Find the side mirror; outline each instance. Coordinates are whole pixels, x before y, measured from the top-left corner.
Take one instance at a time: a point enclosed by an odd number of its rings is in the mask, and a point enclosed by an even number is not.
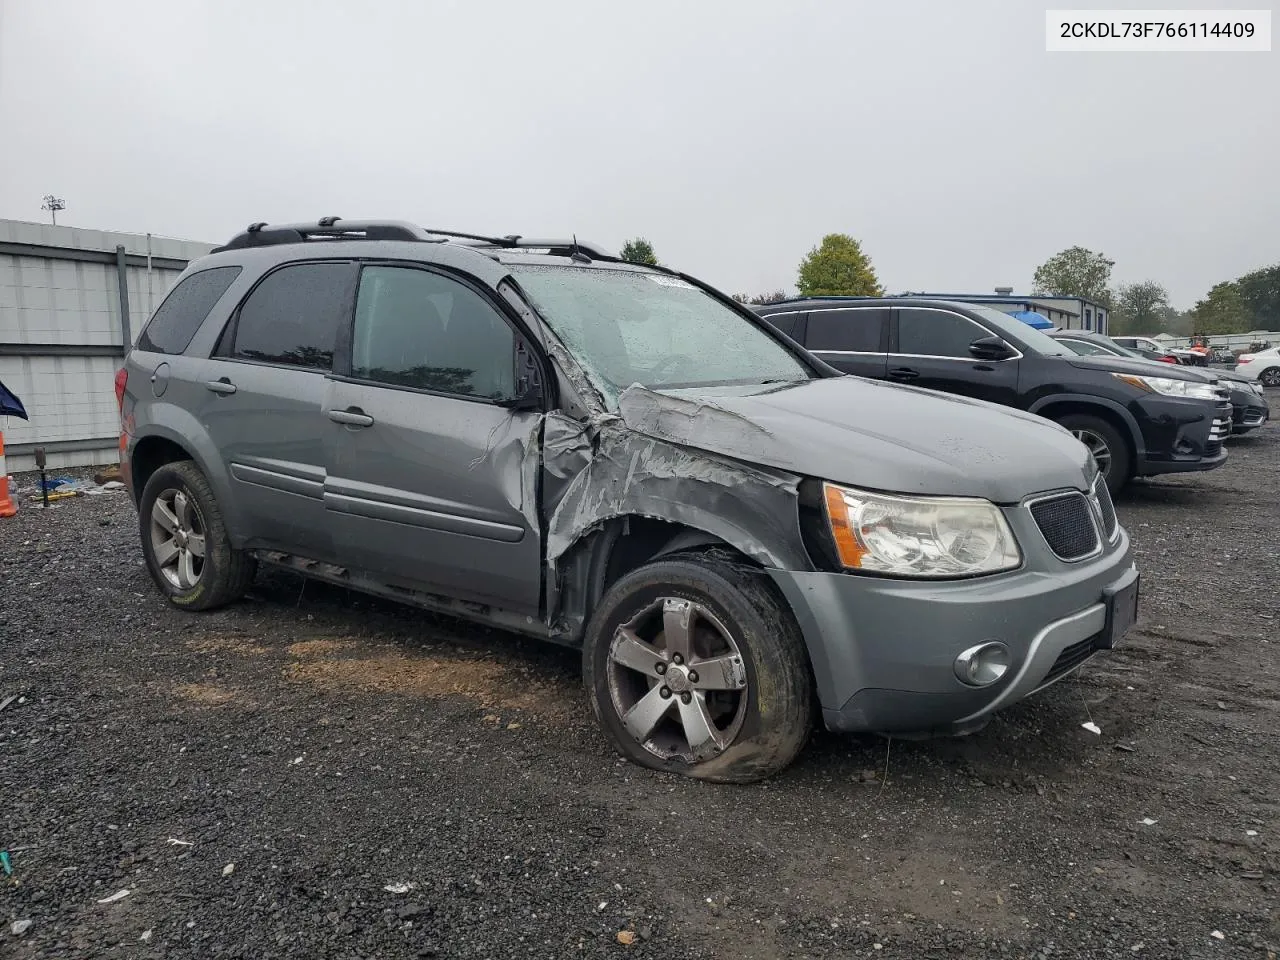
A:
[[[516,395],[500,404],[512,411],[524,411],[541,410],[543,406],[543,394],[540,384],[534,381],[522,378],[518,383]]]
[[[968,347],[969,352],[975,359],[983,361],[1000,361],[1014,356],[1015,351],[1008,343],[998,336],[991,336],[974,340]]]
[[[515,361],[515,395],[503,403],[509,410],[516,411],[542,410],[544,397],[541,380],[541,371],[529,346],[522,341],[517,341]]]

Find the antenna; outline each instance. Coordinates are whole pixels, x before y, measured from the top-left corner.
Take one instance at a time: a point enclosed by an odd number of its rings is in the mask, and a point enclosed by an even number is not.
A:
[[[573,262],[580,263],[592,263],[591,258],[582,252],[579,248],[575,232],[572,236],[572,245],[570,258]]]
[[[57,223],[56,215],[58,211],[64,210],[66,206],[63,200],[51,194],[43,196],[42,210],[46,210],[51,213],[52,223],[56,227]]]

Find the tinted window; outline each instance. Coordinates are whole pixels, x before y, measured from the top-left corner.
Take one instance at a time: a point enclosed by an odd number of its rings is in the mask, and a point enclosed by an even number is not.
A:
[[[882,329],[888,315],[888,309],[862,309],[822,310],[809,313],[805,345],[810,350],[850,351],[875,353],[882,352]]]
[[[1059,342],[1065,345],[1076,353],[1083,356],[1103,356],[1114,355],[1109,351],[1098,345],[1084,341],[1066,338],[1061,338]]]
[[[795,339],[797,330],[802,314],[796,313],[783,313],[785,314],[769,315],[764,318],[768,323],[789,337]]]
[[[363,269],[357,300],[353,341],[352,372],[355,377],[416,388],[490,399],[508,399],[514,395],[515,334],[495,308],[474,291],[454,280],[428,271],[404,268],[375,266]]]
[[[230,353],[237,358],[327,370],[331,365],[335,340],[343,315],[351,269],[347,262],[293,264],[275,271],[262,280],[241,306],[235,325],[234,341]]]
[[[901,308],[898,313],[898,353],[905,354],[973,359],[967,348],[974,340],[991,335],[988,331],[960,315],[944,311],[931,309]]]
[[[140,350],[169,354],[179,354],[184,351],[212,309],[241,271],[237,265],[210,269],[193,274],[181,281],[165,298],[140,336],[137,345]]]

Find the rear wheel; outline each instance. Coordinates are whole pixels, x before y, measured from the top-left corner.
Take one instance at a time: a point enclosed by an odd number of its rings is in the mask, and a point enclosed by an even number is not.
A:
[[[215,496],[205,476],[194,463],[188,460],[168,463],[157,469],[146,482],[139,504],[140,531],[144,557],[155,583],[173,604],[188,610],[207,610],[222,606],[242,596],[251,585],[257,566],[252,556],[231,546]]]
[[[1280,367],[1270,367],[1262,372],[1259,377],[1260,381],[1267,386],[1275,387],[1280,386]]]
[[[1129,481],[1132,468],[1132,458],[1127,442],[1117,429],[1108,422],[1100,418],[1084,414],[1072,414],[1061,418],[1056,421],[1072,433],[1089,450],[1111,493],[1115,494]]]
[[[643,766],[718,782],[749,782],[767,778],[788,766],[807,740],[813,724],[812,682],[802,636],[792,614],[765,573],[744,563],[703,555],[683,555],[651,563],[621,578],[602,599],[588,627],[584,648],[584,676],[594,714],[621,754]]]

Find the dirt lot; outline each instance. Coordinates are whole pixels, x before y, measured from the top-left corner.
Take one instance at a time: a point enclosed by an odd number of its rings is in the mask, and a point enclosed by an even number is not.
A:
[[[21,695],[0,712],[0,848],[11,850],[12,877],[0,876],[0,956],[104,958],[680,957],[1275,957],[1280,945],[1280,655],[1274,588],[1280,579],[1280,426],[1232,443],[1230,463],[1216,473],[1139,483],[1118,505],[1145,574],[1142,621],[1125,646],[964,740],[910,743],[817,736],[791,772],[763,786],[727,789],[649,773],[619,761],[587,719],[576,655],[279,575],[261,578],[252,599],[212,615],[185,615],[161,602],[140,561],[133,509],[122,495],[82,498],[0,523],[0,699]]]

